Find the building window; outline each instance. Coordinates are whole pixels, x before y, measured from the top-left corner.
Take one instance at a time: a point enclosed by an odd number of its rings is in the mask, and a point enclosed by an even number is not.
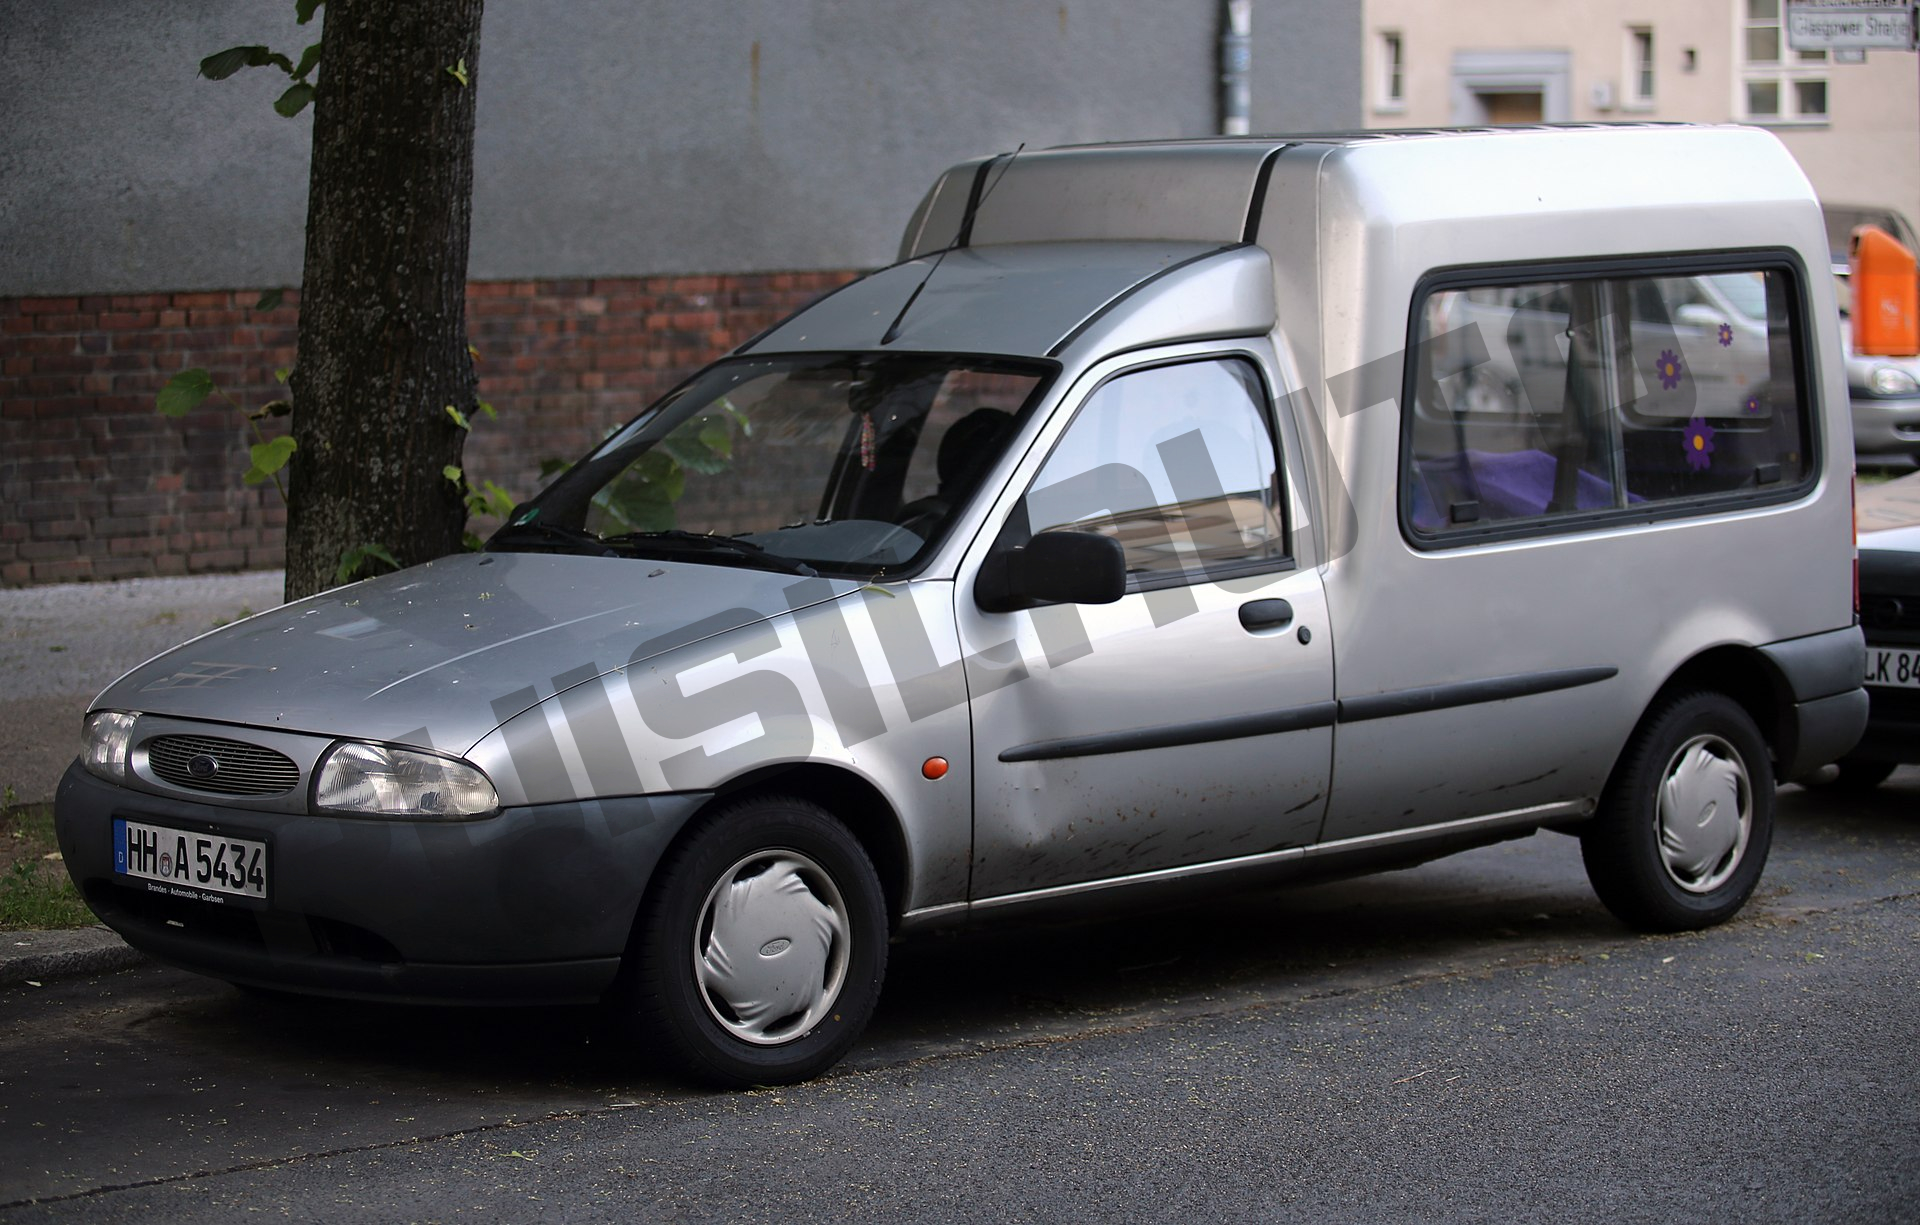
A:
[[[1401,111],[1405,105],[1405,72],[1403,38],[1401,32],[1381,32],[1379,39],[1379,94],[1377,109],[1385,111]]]
[[[1825,73],[1828,57],[1826,50],[1794,50],[1787,45],[1782,0],[1743,0],[1745,13],[1741,31],[1742,77],[1740,93],[1743,117],[1754,122],[1783,124],[1800,123],[1824,123],[1828,115],[1828,93]]]
[[[1651,108],[1655,101],[1655,76],[1653,30],[1649,27],[1631,27],[1628,32],[1628,51],[1626,103],[1630,107]]]

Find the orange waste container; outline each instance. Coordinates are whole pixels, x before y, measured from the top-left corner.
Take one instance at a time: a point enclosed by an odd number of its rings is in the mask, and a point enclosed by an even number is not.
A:
[[[1850,243],[1850,271],[1852,345],[1857,354],[1875,356],[1920,356],[1920,282],[1914,253],[1878,226],[1864,225],[1854,228]]]

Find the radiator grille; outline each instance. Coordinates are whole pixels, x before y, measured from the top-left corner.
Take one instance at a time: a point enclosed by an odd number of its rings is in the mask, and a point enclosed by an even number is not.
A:
[[[178,787],[217,794],[257,796],[283,794],[299,783],[299,769],[292,760],[275,750],[225,738],[185,735],[165,735],[147,743],[148,764],[156,777]]]
[[[1920,595],[1896,595],[1871,592],[1863,592],[1861,596],[1861,624],[1866,631],[1920,632]]]

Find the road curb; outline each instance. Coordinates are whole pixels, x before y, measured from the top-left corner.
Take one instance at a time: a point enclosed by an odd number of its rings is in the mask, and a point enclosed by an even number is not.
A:
[[[94,927],[69,930],[0,932],[0,987],[114,972],[143,963],[146,957],[126,944],[119,936],[104,928]]]

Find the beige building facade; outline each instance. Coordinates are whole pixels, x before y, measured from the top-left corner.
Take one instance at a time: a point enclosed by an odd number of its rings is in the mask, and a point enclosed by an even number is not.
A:
[[[1788,45],[1783,0],[1365,0],[1366,123],[1376,128],[1514,123],[1654,120],[1757,124],[1775,132],[1796,156],[1823,201],[1891,207],[1920,219],[1920,56],[1908,51],[1875,49],[1858,54],[1799,51]]]

